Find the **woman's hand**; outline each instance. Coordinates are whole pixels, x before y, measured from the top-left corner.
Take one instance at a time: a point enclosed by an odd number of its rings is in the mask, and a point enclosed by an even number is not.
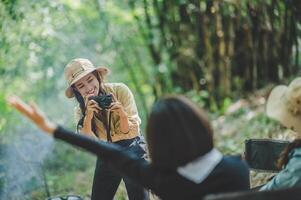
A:
[[[127,117],[127,115],[122,104],[120,103],[114,95],[113,93],[112,95],[113,101],[110,106],[109,111],[111,111],[117,113],[121,118],[123,117]]]
[[[90,120],[93,118],[94,113],[98,113],[101,109],[102,110],[98,105],[96,101],[92,100],[89,100],[89,96],[85,97],[85,99],[86,112],[85,115],[86,113],[86,118]]]
[[[23,115],[29,119],[37,126],[42,130],[48,133],[53,134],[53,133],[57,127],[54,123],[48,120],[47,118],[37,106],[33,103],[27,104],[21,99],[17,96],[11,96],[7,98],[7,102],[10,106],[14,108]]]
[[[117,99],[114,95],[112,93],[113,101],[110,107],[109,112],[115,112],[119,115],[120,119],[120,131],[123,133],[128,133],[130,129],[129,128],[129,123],[128,119],[127,114],[125,111],[123,106]]]
[[[95,134],[93,133],[91,123],[94,113],[98,113],[101,109],[102,110],[98,105],[96,101],[92,100],[89,100],[89,96],[86,96],[85,99],[85,108],[86,106],[85,116],[83,124],[83,126],[80,132],[81,132],[89,136],[95,137]]]

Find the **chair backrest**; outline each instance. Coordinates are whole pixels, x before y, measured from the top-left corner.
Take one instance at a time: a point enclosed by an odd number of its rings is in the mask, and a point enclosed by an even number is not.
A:
[[[227,193],[221,194],[214,194],[208,195],[202,200],[300,200],[301,198],[301,187],[296,187],[294,188],[282,189],[270,191],[255,191],[253,190],[242,192]]]
[[[276,166],[276,163],[278,159],[280,154],[289,143],[289,141],[278,140],[270,139],[247,139],[249,140],[245,140],[245,158],[251,169],[256,171],[277,172],[279,171]]]

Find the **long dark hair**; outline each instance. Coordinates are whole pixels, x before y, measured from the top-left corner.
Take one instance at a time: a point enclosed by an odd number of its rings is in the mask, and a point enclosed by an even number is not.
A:
[[[84,99],[80,93],[77,90],[73,84],[71,87],[75,97],[79,104],[81,110],[82,116],[79,120],[77,124],[77,132],[79,132],[80,127],[84,126],[83,125],[84,119],[86,112],[86,108],[85,104]],[[97,71],[93,71],[92,74],[95,76],[99,83],[99,87],[98,96],[99,94],[103,94],[105,93],[102,87],[102,78],[101,80],[100,76]],[[95,120],[92,120],[91,125],[92,131],[97,135],[96,127],[95,122]],[[102,118],[101,120],[103,121]]]
[[[208,119],[204,111],[185,97],[181,96],[168,96],[155,103],[149,116],[146,131],[146,137],[149,147],[149,151],[152,163],[155,167],[174,169],[179,166],[184,165],[200,156],[204,155],[213,148],[213,132]]]
[[[296,148],[297,148],[301,147],[301,139],[296,139],[286,147],[280,155],[279,160],[278,158],[277,165],[278,169],[282,169],[286,166],[289,161],[289,156],[290,152]]]

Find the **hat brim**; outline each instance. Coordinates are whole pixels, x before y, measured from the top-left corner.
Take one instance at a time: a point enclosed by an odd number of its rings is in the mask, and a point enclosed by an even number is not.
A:
[[[283,85],[282,85],[275,87],[271,92],[268,98],[266,106],[266,113],[269,117],[278,121],[283,125],[288,128],[299,133],[301,133],[301,120],[299,116],[296,116],[291,113],[288,109],[287,101],[285,96],[288,89],[288,87]]]
[[[109,69],[108,68],[103,66],[99,66],[99,67],[94,68],[96,69],[87,70],[83,73],[74,79],[65,90],[65,96],[68,98],[73,98],[74,96],[73,90],[72,90],[71,86],[79,80],[90,73],[94,71],[97,71],[100,75],[102,79],[109,73]]]

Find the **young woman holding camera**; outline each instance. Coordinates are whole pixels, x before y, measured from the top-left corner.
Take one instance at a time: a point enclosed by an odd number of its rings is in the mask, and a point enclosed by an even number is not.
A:
[[[226,192],[249,189],[249,171],[247,165],[238,157],[224,156],[213,146],[213,132],[211,128],[210,123],[203,110],[186,98],[181,96],[169,96],[158,101],[153,107],[147,122],[146,137],[150,152],[151,163],[140,159],[131,152],[124,149],[117,145],[110,143],[106,143],[100,140],[94,140],[89,137],[71,132],[55,124],[47,119],[36,106],[25,104],[22,100],[17,97],[11,97],[8,101],[11,105],[28,118],[32,120],[39,128],[53,136],[74,145],[81,147],[103,159],[112,169],[121,174],[130,178],[137,183],[152,190],[157,195],[164,200],[197,200],[201,199],[208,194]]]
[[[64,94],[69,98],[75,97],[78,103],[76,110],[76,117],[78,122],[77,127],[77,131],[85,135],[104,141],[111,142],[133,152],[142,160],[146,160],[146,146],[143,138],[140,134],[140,125],[141,121],[139,117],[135,101],[132,93],[126,85],[121,83],[105,83],[104,80],[109,71],[107,67],[95,67],[89,60],[81,58],[77,58],[70,61],[65,68],[65,77],[68,82],[68,86]],[[112,200],[122,179],[124,180],[128,195],[130,200],[135,200],[148,199],[148,193],[140,186],[134,183],[126,177],[122,177],[114,171],[104,162],[100,159],[97,159],[96,167],[94,177],[92,191],[92,200]]]

